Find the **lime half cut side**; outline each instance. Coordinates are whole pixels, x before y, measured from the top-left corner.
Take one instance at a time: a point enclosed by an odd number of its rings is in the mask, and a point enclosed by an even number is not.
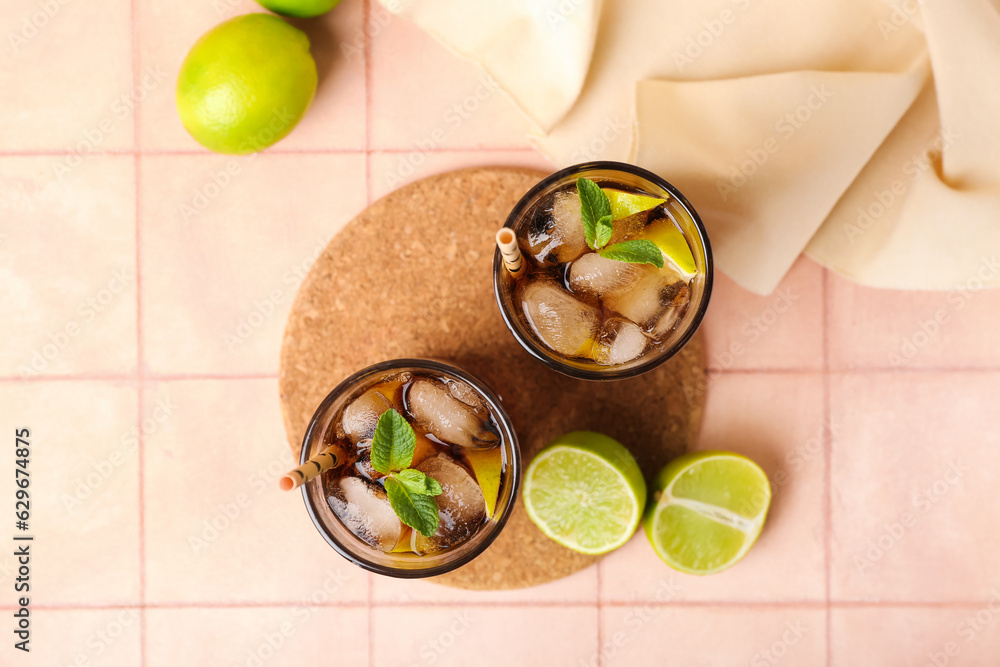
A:
[[[637,463],[625,447],[609,437],[597,433],[580,431],[562,436],[542,450],[532,461],[525,474],[523,498],[528,517],[550,538],[566,547],[581,553],[595,555],[609,552],[625,544],[634,533],[641,518],[646,496],[646,486]]]
[[[771,489],[766,475],[756,463],[739,454],[717,451],[707,451],[687,454],[675,459],[662,470],[656,479],[654,501],[647,510],[644,525],[647,537],[660,558],[673,568],[690,574],[705,575],[723,571],[741,560],[753,545],[762,531],[771,500]]]

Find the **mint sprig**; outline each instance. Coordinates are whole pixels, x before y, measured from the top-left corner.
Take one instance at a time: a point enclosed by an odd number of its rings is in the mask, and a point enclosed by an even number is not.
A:
[[[613,235],[613,226],[610,200],[605,192],[595,182],[585,178],[578,178],[577,185],[581,206],[581,214],[588,246],[607,259],[631,263],[649,263],[661,269],[664,264],[662,254],[658,246],[648,240],[634,240],[617,243],[611,246],[605,247]]]
[[[607,196],[595,182],[585,178],[578,178],[577,187],[581,205],[581,212],[587,244],[593,250],[598,250],[607,244],[613,233],[612,217],[610,201]]]
[[[599,251],[600,255],[605,258],[630,263],[648,263],[662,269],[664,265],[663,256],[658,246],[648,240],[643,239],[626,241],[609,246]]]
[[[433,497],[442,493],[443,489],[437,481],[418,470],[409,468],[415,452],[416,434],[406,419],[393,408],[381,415],[376,426],[371,449],[371,462],[374,469],[387,477],[384,482],[386,493],[393,510],[403,523],[413,528],[427,538],[436,532],[439,522],[438,506]]]

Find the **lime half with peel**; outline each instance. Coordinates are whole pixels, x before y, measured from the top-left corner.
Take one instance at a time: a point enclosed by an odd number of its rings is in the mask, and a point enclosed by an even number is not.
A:
[[[638,213],[649,210],[663,203],[667,200],[609,188],[601,188],[610,201],[613,222]]]
[[[700,575],[714,574],[730,567],[743,558],[758,538],[764,525],[771,498],[771,489],[766,475],[756,463],[739,454],[719,451],[704,451],[683,455],[670,463],[658,474],[655,485],[654,501],[647,510],[644,522],[645,531],[655,551],[668,565],[682,572]]]
[[[558,438],[536,455],[527,469],[524,481],[523,501],[528,515],[543,533],[561,545],[584,554],[604,554],[626,543],[638,527],[646,497],[646,486],[640,469],[634,458],[623,445],[609,437],[595,432],[577,431]]]

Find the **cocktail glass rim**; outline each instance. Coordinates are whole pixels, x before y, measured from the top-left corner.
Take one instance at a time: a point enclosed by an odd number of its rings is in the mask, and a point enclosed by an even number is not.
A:
[[[640,364],[623,368],[607,367],[583,368],[569,365],[559,359],[534,336],[523,334],[513,320],[518,316],[506,309],[502,295],[505,268],[498,248],[494,254],[494,296],[502,317],[508,329],[520,345],[531,355],[553,370],[574,378],[595,381],[619,380],[635,377],[656,368],[679,352],[694,335],[700,326],[708,306],[713,288],[714,266],[710,242],[704,225],[697,212],[683,194],[673,185],[653,172],[631,164],[613,161],[590,161],[569,166],[557,171],[543,179],[525,193],[508,215],[504,226],[513,229],[515,224],[544,191],[554,184],[576,173],[605,170],[622,171],[646,180],[665,190],[681,204],[692,218],[705,254],[705,274],[702,298],[688,327],[672,345]]]
[[[490,524],[480,528],[479,532],[488,529],[489,533],[481,537],[474,548],[442,564],[427,568],[404,569],[367,561],[353,552],[328,530],[316,511],[308,492],[309,484],[322,484],[321,476],[302,485],[302,495],[308,514],[314,525],[330,546],[347,560],[368,571],[399,578],[421,578],[435,576],[457,569],[483,553],[498,537],[514,509],[521,482],[521,455],[515,430],[499,398],[483,381],[453,364],[427,358],[402,358],[384,361],[366,367],[352,374],[339,383],[324,399],[314,412],[304,436],[300,454],[300,465],[308,460],[313,437],[322,438],[328,424],[322,426],[322,432],[313,433],[321,427],[321,421],[333,404],[363,380],[375,375],[383,375],[395,370],[415,369],[457,378],[472,386],[486,401],[503,432],[504,441],[510,443],[510,455],[505,476],[511,480],[511,488],[504,506],[495,508]],[[498,494],[505,490],[501,485]]]

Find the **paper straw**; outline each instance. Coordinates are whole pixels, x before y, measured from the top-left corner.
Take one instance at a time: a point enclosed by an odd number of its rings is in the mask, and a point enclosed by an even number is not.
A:
[[[526,271],[526,265],[521,250],[518,246],[514,232],[509,228],[505,227],[498,230],[496,237],[496,241],[506,268],[512,277],[516,279],[524,275]]]
[[[333,468],[340,464],[345,458],[344,450],[338,444],[332,444],[319,453],[288,473],[280,479],[279,484],[280,488],[286,491],[295,489],[324,472]]]

